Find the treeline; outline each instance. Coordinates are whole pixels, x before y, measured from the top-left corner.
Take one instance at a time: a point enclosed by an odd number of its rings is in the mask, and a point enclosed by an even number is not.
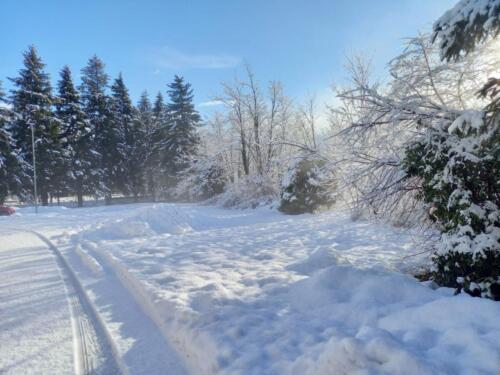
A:
[[[96,56],[91,57],[81,72],[81,83],[76,87],[69,66],[62,67],[55,93],[52,88],[48,74],[44,70],[44,65],[35,47],[31,46],[24,54],[23,67],[15,78],[9,78],[14,87],[7,96],[0,86],[0,204],[9,196],[16,196],[25,201],[34,199],[33,163],[36,165],[37,197],[46,206],[50,199],[67,196],[77,196],[79,206],[83,205],[84,196],[103,197],[108,205],[114,193],[138,198],[145,195],[154,200],[160,197],[168,197],[169,192],[177,185],[179,175],[190,163],[195,154],[200,141],[197,129],[202,122],[194,106],[191,85],[178,76],[168,86],[166,104],[160,91],[152,104],[145,90],[136,106],[133,104],[121,73],[111,84],[103,62]]]

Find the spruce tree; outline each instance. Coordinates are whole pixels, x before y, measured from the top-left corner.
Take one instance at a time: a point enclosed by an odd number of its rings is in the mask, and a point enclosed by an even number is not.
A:
[[[26,163],[31,164],[33,156],[32,149],[31,127],[33,127],[35,138],[35,150],[38,193],[44,206],[48,204],[49,196],[57,187],[58,182],[55,173],[61,162],[61,154],[59,144],[59,134],[58,123],[54,117],[52,110],[53,101],[52,90],[48,75],[44,71],[44,65],[34,46],[30,46],[24,54],[24,68],[19,71],[19,76],[11,79],[15,88],[11,91],[11,102],[16,115],[12,127],[12,134],[22,157]]]
[[[120,156],[120,174],[119,185],[121,191],[125,194],[132,194],[136,201],[143,190],[143,178],[144,150],[143,144],[144,138],[136,110],[131,102],[128,91],[124,83],[121,73],[111,88],[112,93],[111,100],[111,112],[113,120],[113,126],[119,138],[118,149]]]
[[[83,206],[83,195],[88,194],[93,192],[93,188],[92,169],[96,161],[95,154],[91,137],[91,131],[89,123],[81,106],[80,100],[80,96],[73,83],[71,71],[68,66],[64,66],[60,73],[60,79],[58,83],[58,100],[56,106],[56,115],[60,123],[62,141],[65,160],[65,180],[67,181],[69,192],[76,195],[79,208]]]
[[[164,126],[166,117],[165,116],[165,106],[163,96],[160,91],[159,93],[158,91],[152,110],[152,119],[155,123],[155,128],[160,128]]]
[[[200,140],[197,129],[200,125],[201,119],[193,104],[193,91],[189,83],[185,83],[183,78],[176,75],[173,82],[168,85],[168,89],[169,102],[166,107],[168,119],[168,133],[165,140],[167,160],[165,165],[168,178],[167,187],[172,187],[176,185],[179,177],[179,173],[185,170],[189,166],[189,162],[196,154]]]
[[[116,189],[117,176],[119,175],[119,164],[120,156],[118,150],[119,137],[116,131],[113,127],[110,110],[109,99],[106,93],[108,85],[108,76],[104,70],[104,63],[95,55],[88,60],[87,66],[82,69],[82,83],[80,86],[81,97],[84,111],[89,121],[92,134],[91,138],[98,156],[98,163],[94,167],[93,180],[97,194],[104,194],[106,204],[110,204],[113,190]]]
[[[10,123],[13,119],[13,114],[7,105],[4,92],[0,83],[0,204],[3,204],[6,198],[10,195],[22,195],[22,183],[27,180],[23,160],[18,157],[15,146],[10,130]]]

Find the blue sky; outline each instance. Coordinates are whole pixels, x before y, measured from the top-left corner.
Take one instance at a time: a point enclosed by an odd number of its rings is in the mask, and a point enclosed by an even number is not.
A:
[[[220,82],[229,80],[242,71],[243,62],[250,64],[260,82],[273,79],[282,81],[288,94],[299,101],[312,94],[323,95],[332,83],[340,83],[347,77],[343,67],[346,55],[363,52],[372,58],[376,75],[383,77],[385,64],[400,51],[404,38],[429,29],[433,21],[454,4],[456,0],[257,0],[196,0],[140,0],[88,0],[84,1],[38,0],[0,0],[0,79],[8,89],[7,77],[15,76],[22,63],[22,53],[29,44],[36,44],[54,83],[61,67],[68,63],[79,81],[79,72],[91,55],[96,54],[106,63],[108,73],[113,78],[121,71],[134,101],[145,88],[153,96],[158,90],[165,91],[174,74],[182,74],[194,86],[196,104],[207,102],[220,91]],[[209,108],[203,105],[200,110],[205,113]]]

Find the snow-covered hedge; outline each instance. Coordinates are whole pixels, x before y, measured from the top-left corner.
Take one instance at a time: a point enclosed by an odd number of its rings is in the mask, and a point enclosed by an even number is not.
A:
[[[500,140],[498,119],[480,111],[466,111],[453,122],[440,122],[436,127],[429,129],[425,137],[408,148],[404,164],[408,176],[422,178],[422,189],[421,197],[430,207],[429,213],[441,229],[441,239],[437,246],[434,259],[436,267],[434,278],[441,284],[462,289],[471,294],[500,300]]]
[[[325,161],[312,154],[308,154],[296,160],[289,168],[282,181],[281,192],[281,198],[279,210],[285,213],[290,214],[312,213],[322,207],[327,207],[332,205],[335,201],[332,189],[333,174],[325,167]]]

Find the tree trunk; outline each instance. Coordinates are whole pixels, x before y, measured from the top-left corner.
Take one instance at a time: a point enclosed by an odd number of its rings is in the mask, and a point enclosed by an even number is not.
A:
[[[111,193],[107,193],[105,196],[105,205],[111,205],[112,201],[112,197]]]
[[[250,172],[249,166],[249,162],[247,150],[246,145],[246,141],[242,132],[241,134],[241,148],[242,162],[244,170],[245,175],[247,175],[248,176]]]
[[[80,186],[79,187],[78,185],[76,194],[77,196],[77,206],[79,207],[83,207],[83,192]]]
[[[151,174],[149,178],[149,193],[151,194],[151,198],[154,203],[156,200],[156,188],[155,184],[154,177],[151,172]]]
[[[43,192],[41,193],[41,197],[42,205],[44,206],[48,206],[49,198],[49,197],[47,192]]]

